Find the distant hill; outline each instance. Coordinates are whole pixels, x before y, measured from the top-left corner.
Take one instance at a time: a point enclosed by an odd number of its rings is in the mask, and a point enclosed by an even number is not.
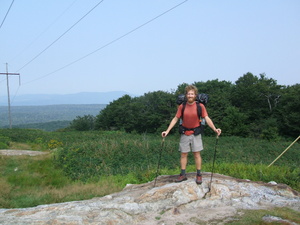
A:
[[[12,127],[41,129],[49,131],[67,127],[72,120],[76,119],[77,116],[91,115],[96,116],[107,104],[127,94],[133,97],[135,97],[124,91],[115,91],[113,92],[84,92],[75,94],[57,95],[44,94],[38,95],[21,95],[11,99],[11,107]],[[7,102],[7,96],[0,96],[0,128],[5,128],[9,127],[9,122]]]
[[[102,109],[105,108],[106,104],[75,104],[71,105],[58,105],[36,106],[11,106],[12,127],[29,128],[37,128],[47,130],[47,125],[58,129],[63,127],[67,127],[62,124],[67,124],[73,120],[78,116],[90,115],[97,116]],[[0,128],[7,127],[9,126],[8,111],[6,106],[0,106]]]
[[[127,94],[131,96],[133,95],[123,91],[113,91],[111,92],[84,92],[73,94],[66,94],[62,95],[56,94],[30,94],[11,97],[11,106],[37,106],[48,105],[71,104],[108,104],[113,101]],[[0,96],[0,106],[7,106],[8,104],[7,96]]]

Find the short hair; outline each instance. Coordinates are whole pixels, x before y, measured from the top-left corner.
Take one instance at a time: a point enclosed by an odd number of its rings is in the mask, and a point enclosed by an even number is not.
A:
[[[185,87],[185,93],[186,95],[189,91],[193,90],[196,96],[198,94],[198,90],[196,86],[193,85],[189,85]]]

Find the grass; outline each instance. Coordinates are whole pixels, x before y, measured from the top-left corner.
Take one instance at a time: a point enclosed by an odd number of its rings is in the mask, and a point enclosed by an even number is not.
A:
[[[31,145],[26,143],[10,142],[9,147],[10,149],[19,150],[40,150],[39,147],[41,146],[37,146],[32,144]]]
[[[278,183],[282,183],[287,184],[297,191],[300,191],[300,169],[298,168],[292,169],[286,166],[278,166],[268,167],[263,164],[259,164],[233,163],[220,163],[215,165],[215,171],[218,173],[225,174],[234,177],[242,179],[247,179],[255,181],[262,181],[267,182],[274,181]]]
[[[222,220],[210,220],[209,223],[206,221],[201,220],[201,216],[200,218],[196,218],[194,217],[190,218],[190,221],[197,225],[214,224],[240,225],[254,225],[285,224],[299,224],[300,220],[300,212],[298,212],[288,208],[274,208],[271,210],[240,210],[234,217],[226,218],[226,221]],[[274,221],[270,222],[263,219],[265,217],[276,217],[282,221]],[[180,224],[182,223],[178,223],[178,225]]]
[[[37,156],[33,157],[29,156],[0,156],[0,165],[1,173],[0,184],[1,188],[0,193],[0,208],[11,208],[30,207],[45,204],[64,202],[69,201],[89,199],[98,196],[103,196],[111,193],[120,191],[123,187],[124,184],[114,180],[112,180],[117,178],[108,177],[84,183],[79,181],[72,181],[64,175],[62,170],[54,167],[50,154],[46,156]]]
[[[117,131],[107,132],[44,132],[36,130],[24,130],[20,129],[0,130],[0,136],[10,140],[10,149],[42,150],[51,152],[51,154],[32,157],[28,156],[0,156],[0,208],[32,207],[37,205],[87,199],[99,197],[122,190],[127,183],[144,183],[155,179],[159,154],[161,154],[159,175],[166,174],[179,174],[179,169],[178,135],[168,136],[163,145],[159,136],[143,134],[129,134]],[[214,172],[238,178],[269,182],[273,181],[287,184],[296,190],[300,192],[300,168],[299,170],[300,146],[298,142],[273,165],[267,169],[267,166],[290,144],[290,140],[278,142],[271,142],[247,138],[231,137],[220,137],[217,146],[215,137],[204,137],[204,150],[201,154],[203,159],[203,171],[212,171],[212,164],[215,147],[217,151]],[[187,172],[195,172],[194,159],[190,153]]]
[[[240,216],[237,216],[231,219],[233,220],[225,224],[232,225],[258,225],[279,224],[299,224],[300,222],[300,212],[298,212],[288,208],[275,208],[271,210],[243,210],[239,212]],[[281,222],[277,221],[271,222],[264,221],[262,218],[266,216],[271,216],[280,218],[283,220],[287,220],[290,222]]]

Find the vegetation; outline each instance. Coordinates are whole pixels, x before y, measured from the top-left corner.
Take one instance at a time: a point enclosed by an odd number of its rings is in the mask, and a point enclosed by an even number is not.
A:
[[[46,131],[55,131],[60,129],[64,129],[67,127],[69,127],[72,121],[59,121],[59,120],[57,121],[46,122],[40,123],[29,123],[23,124],[13,125],[14,128],[33,129],[40,129]],[[4,126],[3,128],[7,128],[10,126],[6,125],[8,126]]]
[[[64,128],[70,126],[71,121],[79,117],[83,117],[86,115],[91,115],[95,116],[107,105],[103,104],[82,104],[74,105],[71,104],[67,105],[54,105],[32,106],[11,106],[12,126],[14,128],[24,128],[41,129],[47,131],[53,131]],[[8,111],[6,106],[0,106],[0,122],[1,128],[9,128]]]
[[[71,130],[84,131],[90,130],[94,130],[95,126],[95,118],[94,116],[89,114],[90,115],[84,115],[82,118],[81,116],[77,116],[71,123],[69,127]]]
[[[178,174],[179,170],[178,134],[167,136],[163,146],[161,136],[150,134],[131,134],[119,131],[98,131],[78,132],[74,131],[62,132],[45,132],[40,130],[12,129],[0,129],[0,140],[5,142],[8,148],[42,150],[51,153],[45,156],[32,157],[22,156],[0,156],[1,185],[0,194],[1,198],[0,207],[10,208],[19,207],[28,207],[43,204],[85,199],[104,195],[121,190],[128,183],[144,183],[155,179],[156,175],[165,174]],[[202,153],[203,159],[203,171],[212,171],[212,163],[215,147],[217,152],[214,172],[235,177],[257,181],[284,183],[296,190],[300,191],[299,166],[300,147],[297,143],[269,168],[267,166],[289,145],[291,141],[272,142],[260,139],[236,137],[220,137],[217,144],[215,137],[204,136],[205,149]],[[191,153],[187,173],[196,171]],[[160,170],[157,171],[158,156],[161,152]]]
[[[45,156],[34,157],[18,156],[14,157],[0,156],[0,169],[1,173],[0,184],[0,207],[6,208],[27,207],[43,204],[85,199],[104,195],[121,190],[128,183],[143,183],[153,180],[159,174],[175,174],[179,173],[178,133],[175,127],[162,145],[161,132],[166,129],[169,123],[174,116],[177,108],[176,101],[178,94],[184,92],[185,82],[172,93],[157,91],[133,98],[126,95],[110,103],[95,116],[91,114],[79,115],[65,127],[53,132],[31,129],[0,129],[0,148],[29,149],[46,151],[51,153]],[[194,83],[201,92],[209,94],[210,98],[207,109],[216,126],[221,127],[223,132],[217,143],[211,129],[206,129],[204,140],[205,149],[202,153],[203,161],[203,171],[212,171],[213,152],[217,148],[217,155],[214,172],[224,174],[235,177],[257,181],[284,183],[300,192],[300,171],[299,167],[300,147],[298,142],[270,167],[266,167],[300,134],[300,85],[286,86],[277,85],[275,80],[267,78],[263,73],[258,77],[248,72],[233,84],[229,82],[216,80]],[[190,155],[187,172],[195,172],[192,154]],[[162,154],[158,171],[158,156]]]
[[[112,180],[110,177],[100,178],[89,183],[85,183],[78,181],[72,181],[65,175],[61,169],[55,168],[51,155],[44,156],[37,156],[33,157],[29,156],[18,156],[14,157],[8,156],[0,156],[0,167],[1,171],[0,186],[0,208],[10,208],[29,207],[44,204],[48,204],[58,202],[64,202],[68,201],[89,199],[96,196],[102,196],[114,192],[120,191],[124,184],[116,182],[116,179]]]
[[[268,210],[241,210],[237,213],[240,214],[230,218],[228,218],[226,222],[222,219],[218,219],[210,220],[210,224],[218,224],[241,225],[260,225],[279,224],[296,224],[300,222],[300,213],[296,211],[292,210],[288,208],[274,208],[276,209]],[[194,224],[203,225],[207,224],[207,221],[204,221],[200,219],[202,218],[193,217],[189,220]],[[268,218],[272,218],[272,217],[276,219],[273,221],[268,221]],[[176,225],[185,225],[182,223],[176,223]],[[160,217],[158,218],[156,219],[160,219]]]
[[[212,80],[204,82],[194,82],[193,84],[198,87],[200,92],[209,94],[210,98],[207,108],[209,115],[217,126],[222,128],[224,136],[254,137],[269,140],[279,140],[283,137],[294,139],[300,134],[300,84],[289,86],[279,85],[273,78],[267,78],[265,74],[261,74],[257,77],[251,73],[246,73],[234,83],[226,81]],[[171,120],[174,116],[177,108],[176,101],[178,94],[184,93],[184,88],[188,84],[184,83],[177,86],[176,90],[170,93],[162,91],[149,92],[139,97],[133,97],[126,95],[114,101],[107,105],[69,105],[45,106],[31,107],[12,107],[12,112],[14,127],[25,128],[36,128],[51,131],[60,129],[81,131],[96,130],[104,130],[125,131],[129,133],[149,133],[158,134],[165,130]],[[210,129],[206,129],[206,135],[214,135]],[[6,114],[0,113],[0,118],[5,118]],[[7,126],[7,119],[1,123]],[[178,129],[174,129],[170,132],[176,133]],[[47,122],[49,124],[40,124]]]
[[[209,115],[217,126],[222,128],[224,136],[254,137],[269,140],[278,140],[282,137],[296,138],[300,132],[300,84],[289,86],[278,85],[276,81],[271,78],[267,78],[265,74],[260,74],[259,77],[248,73],[238,79],[235,84],[225,81],[212,80],[205,82],[194,82],[193,84],[198,87],[200,92],[209,94],[210,98],[207,108]],[[184,83],[179,85],[175,91],[171,93],[159,91],[144,94],[143,96],[131,98],[128,94],[112,102],[103,109],[100,112],[93,121],[95,125],[87,125],[85,130],[89,130],[93,127],[96,130],[114,130],[141,133],[154,133],[158,134],[167,128],[168,124],[175,115],[177,107],[175,102],[178,94],[184,93],[184,88],[188,84]],[[87,123],[87,118],[83,117],[78,117],[72,122],[82,124]],[[207,128],[206,135],[213,135],[211,130]],[[78,129],[73,126],[75,130],[82,130],[82,126]],[[174,128],[173,133],[178,132]]]
[[[296,211],[292,210],[288,208],[274,208],[276,209],[268,210],[242,210],[239,212],[240,216],[235,216],[232,221],[230,221],[225,224],[236,225],[254,225],[261,224],[259,225],[278,224],[291,224],[295,223],[296,224],[300,222],[300,213]],[[267,221],[263,221],[261,220],[265,217],[274,217],[280,219],[281,217],[281,220],[272,222]]]

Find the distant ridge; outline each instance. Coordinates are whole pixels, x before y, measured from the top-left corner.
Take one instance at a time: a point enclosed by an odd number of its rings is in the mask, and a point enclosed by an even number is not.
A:
[[[59,104],[55,105],[45,105],[33,106],[35,105],[27,106],[11,106],[12,124],[12,128],[26,128],[41,129],[49,131],[59,129],[63,127],[67,127],[69,123],[73,120],[78,116],[90,115],[95,116],[99,114],[101,110],[105,108],[107,104]],[[0,106],[0,128],[5,128],[9,127],[8,113],[7,106]]]
[[[109,92],[84,92],[72,94],[62,94],[64,95],[56,94],[29,94],[17,96],[11,100],[11,106],[29,106],[48,105],[71,104],[108,104],[113,101],[127,94],[131,96],[133,95],[129,93],[124,91],[113,91]],[[0,96],[0,106],[7,106],[7,96]]]

